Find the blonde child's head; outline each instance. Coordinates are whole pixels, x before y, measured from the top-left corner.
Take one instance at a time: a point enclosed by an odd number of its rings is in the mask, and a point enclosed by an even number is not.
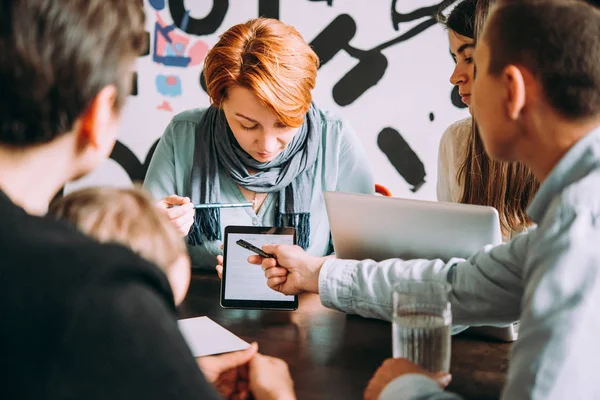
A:
[[[190,261],[184,241],[165,214],[156,207],[150,197],[142,189],[134,188],[92,187],[73,192],[57,200],[50,206],[49,213],[71,223],[84,233],[103,243],[111,242],[121,244],[131,249],[145,259],[154,263],[166,273],[171,286],[176,304],[180,304],[188,290],[190,279]]]

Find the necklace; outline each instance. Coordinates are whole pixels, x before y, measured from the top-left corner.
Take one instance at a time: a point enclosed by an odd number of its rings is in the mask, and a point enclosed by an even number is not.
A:
[[[256,192],[255,191],[254,196],[252,202],[252,209],[256,212],[258,204],[258,193]]]

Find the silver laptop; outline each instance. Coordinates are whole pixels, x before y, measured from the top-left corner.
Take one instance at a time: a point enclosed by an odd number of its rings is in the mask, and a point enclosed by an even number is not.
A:
[[[345,259],[371,259],[379,261],[391,258],[413,259],[418,258],[449,260],[453,257],[467,258],[488,244],[502,244],[502,239],[498,213],[494,208],[490,207],[452,203],[412,200],[374,195],[326,192],[325,197],[326,205],[336,256]]]
[[[412,200],[374,195],[356,194],[337,192],[325,192],[325,198],[327,211],[336,257],[343,259],[371,259],[378,261],[392,258],[415,259],[420,258],[449,260],[453,257],[467,258],[489,244],[495,245],[503,243],[497,210],[491,207],[453,203]],[[470,328],[470,332],[507,341],[516,340],[518,324],[504,328],[484,327]]]

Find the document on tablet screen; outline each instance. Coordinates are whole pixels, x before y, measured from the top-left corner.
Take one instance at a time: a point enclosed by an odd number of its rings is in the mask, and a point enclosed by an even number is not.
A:
[[[239,239],[242,239],[261,249],[264,244],[293,244],[294,236],[281,234],[262,234],[230,233],[227,238],[226,270],[225,277],[226,280],[224,298],[227,300],[252,300],[275,301],[294,301],[295,297],[282,294],[269,288],[266,283],[267,280],[261,266],[248,263],[248,257],[256,254],[236,244]]]

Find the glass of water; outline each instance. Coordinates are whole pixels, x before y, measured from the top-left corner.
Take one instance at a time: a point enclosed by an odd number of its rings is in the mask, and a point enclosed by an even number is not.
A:
[[[448,283],[440,281],[414,281],[406,280],[396,284],[393,289],[393,358],[405,358],[431,372],[448,372],[450,367],[452,314],[449,298],[451,287]]]

